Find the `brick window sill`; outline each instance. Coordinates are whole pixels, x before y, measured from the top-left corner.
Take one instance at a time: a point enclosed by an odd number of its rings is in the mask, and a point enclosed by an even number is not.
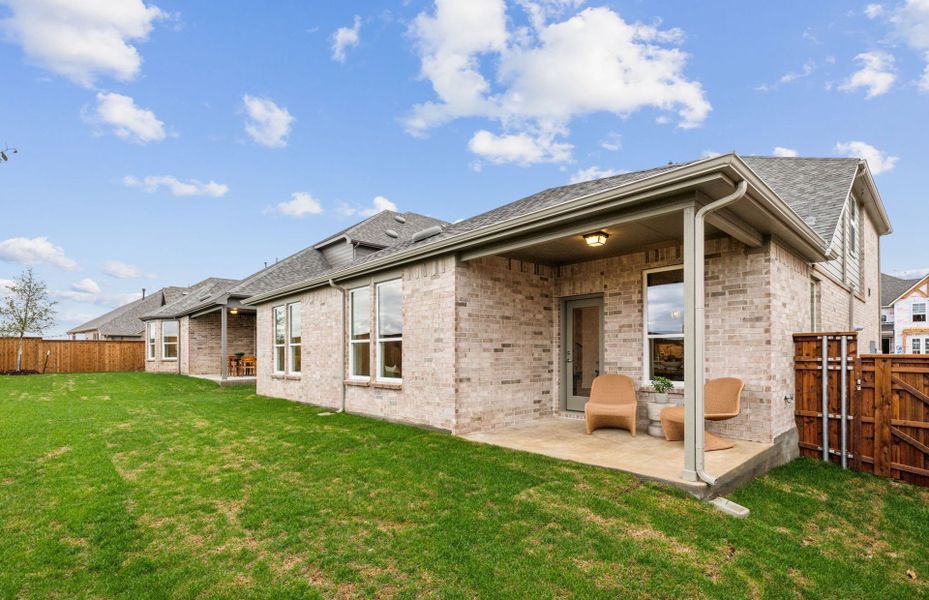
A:
[[[381,389],[398,390],[402,390],[402,383],[375,382],[374,381],[373,387]]]
[[[344,384],[349,386],[364,387],[370,387],[371,383],[369,380],[353,379],[347,379],[343,381]]]

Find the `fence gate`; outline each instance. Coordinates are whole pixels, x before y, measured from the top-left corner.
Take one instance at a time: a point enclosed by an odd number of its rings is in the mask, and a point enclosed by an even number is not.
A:
[[[929,355],[857,355],[857,335],[852,332],[808,333],[794,335],[795,353],[796,417],[801,455],[825,459],[850,468],[929,487]]]

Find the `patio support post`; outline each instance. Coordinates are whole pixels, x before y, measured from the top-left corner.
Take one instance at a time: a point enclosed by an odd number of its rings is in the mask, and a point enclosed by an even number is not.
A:
[[[695,350],[696,315],[695,274],[696,243],[695,228],[695,207],[688,207],[683,210],[683,233],[684,307],[684,402],[685,409],[684,422],[684,469],[681,478],[687,481],[697,481],[697,424],[696,401],[697,371],[698,365]]]
[[[221,380],[225,381],[228,376],[228,346],[227,323],[227,306],[222,306],[220,311],[221,319]]]

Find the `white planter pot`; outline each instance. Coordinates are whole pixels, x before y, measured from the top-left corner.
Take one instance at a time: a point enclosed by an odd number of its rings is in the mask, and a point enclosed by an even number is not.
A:
[[[661,411],[670,406],[668,403],[650,402],[647,405],[648,420],[655,422],[661,421],[660,420]]]

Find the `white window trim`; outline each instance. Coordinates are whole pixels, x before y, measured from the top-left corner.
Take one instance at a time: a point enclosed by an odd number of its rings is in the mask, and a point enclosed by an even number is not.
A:
[[[372,365],[370,360],[371,350],[371,345],[374,334],[372,328],[373,322],[371,317],[375,309],[372,305],[372,297],[370,285],[364,285],[348,290],[348,330],[344,333],[348,340],[348,379],[356,381],[371,381],[371,375],[370,370]],[[369,297],[368,299],[369,339],[353,340],[354,294],[362,291],[368,291]],[[353,346],[357,344],[363,344],[368,343],[369,365],[369,375],[355,375],[355,364]]]
[[[402,278],[394,279],[380,282],[375,285],[374,304],[375,319],[374,324],[375,352],[375,363],[374,365],[376,381],[393,384],[397,384],[402,383],[402,378],[381,376],[381,345],[382,341],[379,324],[380,318],[379,304],[380,292],[380,288],[385,285],[400,283],[401,289],[401,334],[399,338],[393,337],[383,339],[386,341],[397,342],[401,342],[401,357],[402,355],[403,330],[402,299]]]
[[[161,350],[162,354],[161,359],[164,361],[177,361],[179,358],[180,324],[178,321],[173,320],[161,321]],[[166,345],[165,326],[168,323],[177,323],[178,328],[177,337],[176,335],[177,340],[175,343],[177,356],[173,357],[166,357],[165,349]]]
[[[649,377],[650,367],[650,353],[649,340],[652,338],[675,339],[684,339],[684,334],[665,334],[649,336],[648,331],[647,308],[648,274],[677,270],[683,271],[683,264],[669,266],[644,270],[642,272],[642,317],[643,361],[642,386],[649,387],[652,385]],[[683,389],[684,385],[684,381],[671,381],[675,389]]]
[[[288,337],[287,322],[286,305],[273,306],[271,315],[272,317],[272,355],[271,359],[272,367],[272,373],[281,375],[286,372],[286,366],[288,358],[286,352],[286,345]],[[281,345],[277,343],[277,312],[279,308],[282,312],[284,317],[284,341]],[[284,349],[285,354],[283,358],[283,362],[282,369],[278,370],[276,362],[277,350],[279,347]]]
[[[911,304],[911,323],[923,323],[927,322],[927,304],[924,300],[923,302],[915,302]],[[923,308],[921,312],[917,313],[916,310],[916,306],[922,306]],[[917,321],[916,318],[917,315],[922,315],[924,319]]]
[[[157,339],[155,325],[153,322],[146,322],[146,361],[152,361],[156,360],[157,354]]]
[[[302,323],[301,325],[300,334],[301,343],[291,343],[292,335],[291,308],[297,305],[300,309],[300,318],[302,322],[302,308],[301,304],[298,300],[297,302],[287,303],[285,311],[285,322],[286,328],[285,341],[286,351],[285,362],[286,373],[295,377],[302,376]],[[294,371],[292,361],[292,351],[295,347],[301,354],[301,371]]]

